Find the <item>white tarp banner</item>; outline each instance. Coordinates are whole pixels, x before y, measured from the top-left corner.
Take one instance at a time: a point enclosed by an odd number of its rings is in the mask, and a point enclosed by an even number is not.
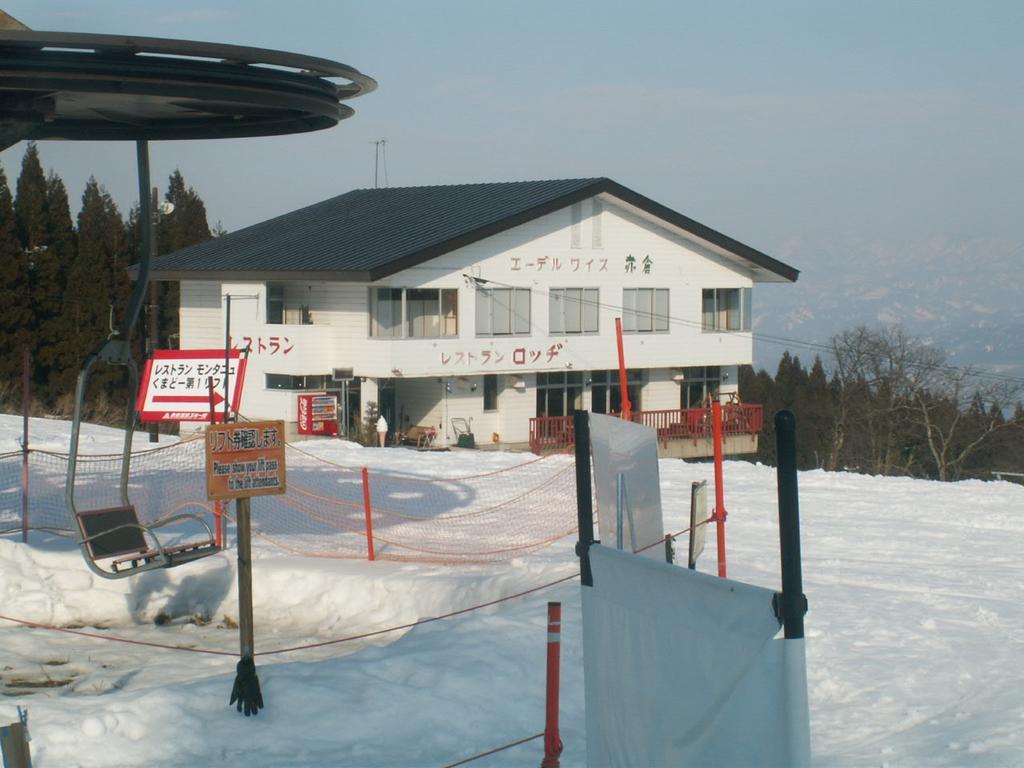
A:
[[[799,768],[810,764],[809,716],[803,640],[774,639],[781,625],[772,610],[773,591],[716,577],[594,544],[589,548],[594,587],[582,587],[587,750],[589,768],[755,766]]]
[[[621,473],[625,486],[625,493],[629,514],[623,514],[623,540],[625,548],[629,548],[634,532],[637,549],[649,557],[664,559],[664,549],[655,545],[663,541],[664,535],[658,466],[657,439],[655,429],[618,418],[599,414],[589,414],[594,485],[598,515],[600,540],[607,546],[615,547],[617,534],[617,478]],[[634,531],[630,530],[630,517],[632,517]]]

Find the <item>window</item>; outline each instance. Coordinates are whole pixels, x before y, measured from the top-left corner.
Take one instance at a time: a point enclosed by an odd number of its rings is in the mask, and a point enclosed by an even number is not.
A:
[[[708,331],[751,330],[751,315],[752,291],[748,288],[731,288],[727,289],[702,289],[702,329]]]
[[[591,386],[591,410],[595,413],[617,413],[621,411],[621,394],[620,377],[618,369],[617,370],[593,371],[589,374],[589,382]],[[638,370],[627,370],[627,387],[632,411],[640,410],[640,392],[643,382],[643,372]]]
[[[538,373],[536,381],[536,416],[569,416],[574,409],[582,408],[583,377],[581,372],[564,372]]]
[[[549,329],[552,334],[598,333],[598,289],[559,288],[549,291]]]
[[[308,290],[301,286],[283,283],[266,283],[266,324],[312,324],[312,318],[307,301]]]
[[[308,390],[321,391],[326,389],[330,382],[330,377],[326,375],[295,375],[266,373],[265,377],[266,389],[285,390]]]
[[[402,290],[393,288],[370,288],[370,337],[400,338],[402,329],[401,321],[402,315]]]
[[[623,331],[644,333],[669,331],[669,289],[638,288],[634,289],[623,289]]]
[[[458,335],[458,289],[424,289],[370,288],[370,336],[382,338],[426,338]]]
[[[707,406],[709,399],[717,397],[721,381],[720,366],[691,366],[682,369],[682,376],[680,398],[680,407],[684,409],[691,408],[702,408]]]
[[[485,374],[483,378],[483,411],[496,411],[498,408],[498,376],[495,374]]]
[[[526,288],[476,288],[476,336],[530,335],[530,290]]]

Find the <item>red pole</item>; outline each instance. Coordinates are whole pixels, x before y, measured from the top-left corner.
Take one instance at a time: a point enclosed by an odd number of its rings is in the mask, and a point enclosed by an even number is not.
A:
[[[559,768],[559,757],[563,749],[559,733],[559,702],[560,656],[561,602],[548,602],[548,611],[546,705],[544,742],[545,754],[540,768]]]
[[[627,377],[625,365],[623,341],[621,317],[615,319],[618,355],[621,396],[622,418],[630,421],[632,417],[632,407],[629,398],[627,382]]]
[[[31,368],[31,352],[26,348],[23,352],[23,379],[22,383],[23,405],[23,436],[22,440],[23,452],[21,479],[22,501],[22,542],[27,544],[29,524],[29,423]]]
[[[714,454],[715,489],[716,496],[714,519],[716,520],[717,530],[718,575],[724,579],[726,575],[725,522],[727,514],[724,502],[723,467],[723,458],[721,406],[717,399],[712,403]]]
[[[375,561],[375,556],[373,539],[369,481],[367,468],[363,466],[362,471],[363,494],[365,514],[368,557],[368,561]]]

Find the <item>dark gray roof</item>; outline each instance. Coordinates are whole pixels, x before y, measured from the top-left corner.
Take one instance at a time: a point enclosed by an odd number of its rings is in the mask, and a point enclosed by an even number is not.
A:
[[[795,281],[799,271],[605,178],[491,183],[355,190],[155,259],[151,275],[156,280],[249,278],[262,279],[312,278],[374,281],[601,193],[607,193],[744,260],[771,279]]]

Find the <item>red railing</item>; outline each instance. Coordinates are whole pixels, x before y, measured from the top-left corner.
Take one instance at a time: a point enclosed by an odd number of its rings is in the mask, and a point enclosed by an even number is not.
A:
[[[655,429],[659,439],[666,445],[670,439],[691,439],[695,441],[713,436],[711,409],[696,408],[646,411],[633,411],[632,420]],[[547,451],[564,450],[574,444],[572,416],[559,417],[532,417],[529,422],[531,451],[537,454]],[[759,404],[741,404],[731,403],[722,406],[723,435],[748,435],[759,434],[763,428],[763,406]]]

